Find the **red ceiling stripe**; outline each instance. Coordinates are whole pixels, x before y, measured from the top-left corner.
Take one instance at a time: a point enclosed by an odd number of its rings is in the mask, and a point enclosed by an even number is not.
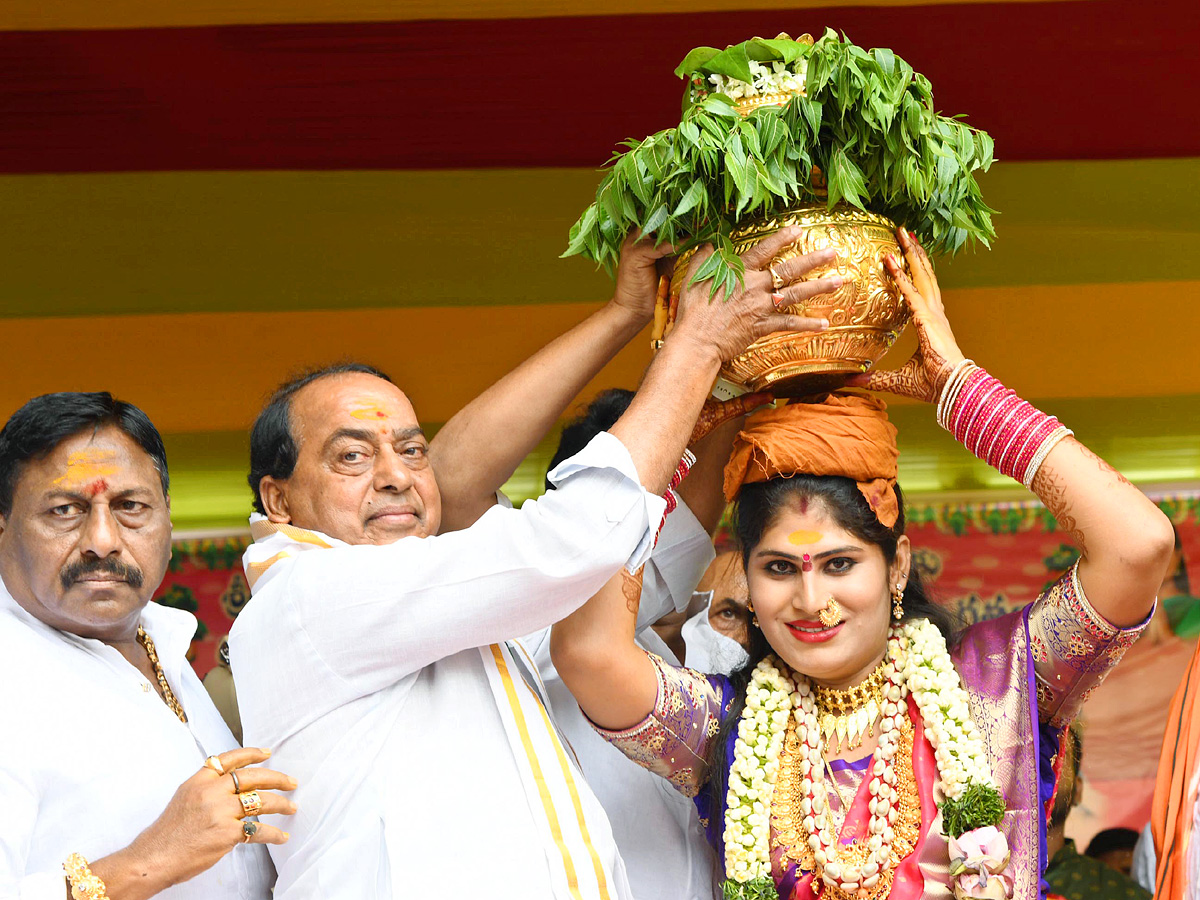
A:
[[[600,165],[617,141],[673,124],[681,87],[670,71],[691,45],[729,43],[751,35],[839,27],[863,46],[890,45],[932,79],[940,108],[963,113],[993,134],[1002,160],[1200,156],[1200,116],[1193,115],[1193,61],[1200,34],[1196,0],[1164,0],[1140,5],[1142,21],[1129,20],[1129,5],[1119,0],[1069,2],[574,18],[0,33],[0,172],[250,169],[430,168]]]

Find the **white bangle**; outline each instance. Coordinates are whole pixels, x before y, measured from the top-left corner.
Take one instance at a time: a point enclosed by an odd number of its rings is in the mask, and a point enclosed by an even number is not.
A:
[[[1032,458],[1022,481],[1025,488],[1032,490],[1033,481],[1049,453],[1065,438],[1074,434],[1072,430],[1060,425],[1043,442]]]
[[[955,365],[947,379],[937,403],[937,410],[936,419],[941,427],[946,427],[945,423],[949,411],[970,374],[976,367],[971,359],[964,359]]]

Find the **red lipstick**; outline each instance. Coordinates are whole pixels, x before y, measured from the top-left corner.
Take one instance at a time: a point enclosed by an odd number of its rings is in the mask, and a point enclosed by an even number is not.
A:
[[[829,641],[839,633],[844,623],[840,623],[832,628],[827,628],[817,621],[795,620],[786,624],[790,632],[797,640],[807,643],[821,643]]]

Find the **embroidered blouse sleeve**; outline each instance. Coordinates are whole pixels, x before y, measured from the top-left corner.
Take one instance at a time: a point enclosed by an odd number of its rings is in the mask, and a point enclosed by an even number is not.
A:
[[[647,653],[657,672],[658,694],[654,710],[639,724],[621,731],[609,731],[592,725],[608,741],[633,761],[650,771],[667,779],[685,796],[694,798],[707,779],[707,754],[719,728],[722,715],[720,690],[704,675],[692,669],[668,666],[658,655]]]
[[[1078,714],[1084,702],[1140,636],[1150,621],[1150,615],[1139,625],[1120,629],[1103,618],[1088,601],[1078,577],[1076,564],[1034,602],[1029,615],[1029,629],[1037,686],[1039,720],[1056,728],[1065,726]]]

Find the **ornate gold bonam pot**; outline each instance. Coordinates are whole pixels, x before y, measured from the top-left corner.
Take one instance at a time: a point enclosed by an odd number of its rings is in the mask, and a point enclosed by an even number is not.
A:
[[[829,210],[825,205],[798,207],[770,218],[742,224],[733,234],[735,250],[739,255],[782,227],[797,225],[805,229],[800,239],[776,256],[777,261],[832,247],[838,255],[832,264],[810,271],[805,281],[839,274],[846,280],[838,290],[785,308],[788,313],[829,319],[830,327],[822,332],[780,332],[758,340],[722,368],[721,379],[747,391],[770,391],[779,397],[795,397],[832,390],[842,385],[847,377],[867,371],[890,349],[910,317],[904,300],[882,262],[889,253],[903,259],[895,235],[896,226],[885,217],[839,203]],[[672,297],[679,297],[691,251],[677,260],[671,286]]]

